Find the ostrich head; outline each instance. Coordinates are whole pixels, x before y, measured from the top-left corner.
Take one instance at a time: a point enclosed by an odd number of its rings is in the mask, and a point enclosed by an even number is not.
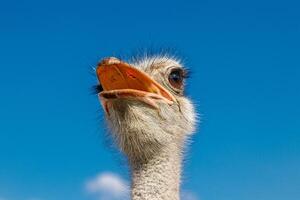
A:
[[[189,99],[184,95],[185,84],[185,80],[187,73],[182,64],[174,58],[165,56],[156,56],[154,57],[146,57],[129,64],[113,57],[107,58],[100,62],[96,71],[101,90],[98,94],[106,114],[106,118],[111,129],[112,135],[119,147],[128,157],[130,161],[144,161],[149,159],[162,150],[170,147],[182,149],[185,139],[194,131],[195,115],[193,106]]]

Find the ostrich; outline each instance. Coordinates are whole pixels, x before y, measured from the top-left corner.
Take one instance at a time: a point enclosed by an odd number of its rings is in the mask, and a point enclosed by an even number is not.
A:
[[[96,70],[96,74],[99,81],[98,90],[99,99],[105,112],[106,119],[111,130],[112,137],[122,152],[127,156],[132,175],[131,194],[131,200],[180,200],[180,180],[182,156],[187,139],[194,132],[196,117],[193,105],[189,99],[184,96],[184,85],[187,72],[178,60],[169,56],[158,56],[148,57],[146,56],[129,64],[116,58],[112,57],[104,59],[99,63]]]

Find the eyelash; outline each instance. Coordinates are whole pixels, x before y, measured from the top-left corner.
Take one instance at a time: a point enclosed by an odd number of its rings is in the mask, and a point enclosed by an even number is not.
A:
[[[98,94],[103,91],[103,89],[101,85],[99,84],[92,86],[92,94]]]
[[[186,78],[190,78],[191,72],[189,69],[183,69],[183,78],[188,79]]]
[[[180,68],[178,69],[182,71],[182,75],[183,79],[185,79],[190,78],[191,72],[189,69],[184,69]]]

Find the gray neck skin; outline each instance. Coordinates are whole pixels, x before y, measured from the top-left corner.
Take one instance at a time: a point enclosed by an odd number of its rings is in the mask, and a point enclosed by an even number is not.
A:
[[[181,153],[177,147],[169,147],[162,150],[150,159],[142,163],[137,161],[131,162],[132,176],[132,190],[131,192],[132,200],[179,200],[180,181],[181,165]]]

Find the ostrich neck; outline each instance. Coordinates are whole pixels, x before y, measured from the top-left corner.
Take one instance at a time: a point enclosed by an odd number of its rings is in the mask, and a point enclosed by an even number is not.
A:
[[[132,193],[131,191],[132,200],[148,200],[152,199],[161,200],[179,200],[180,181],[181,163],[181,153],[177,145],[174,144],[174,146],[163,149],[156,155],[147,161],[142,163],[138,161],[131,163],[132,173]]]

